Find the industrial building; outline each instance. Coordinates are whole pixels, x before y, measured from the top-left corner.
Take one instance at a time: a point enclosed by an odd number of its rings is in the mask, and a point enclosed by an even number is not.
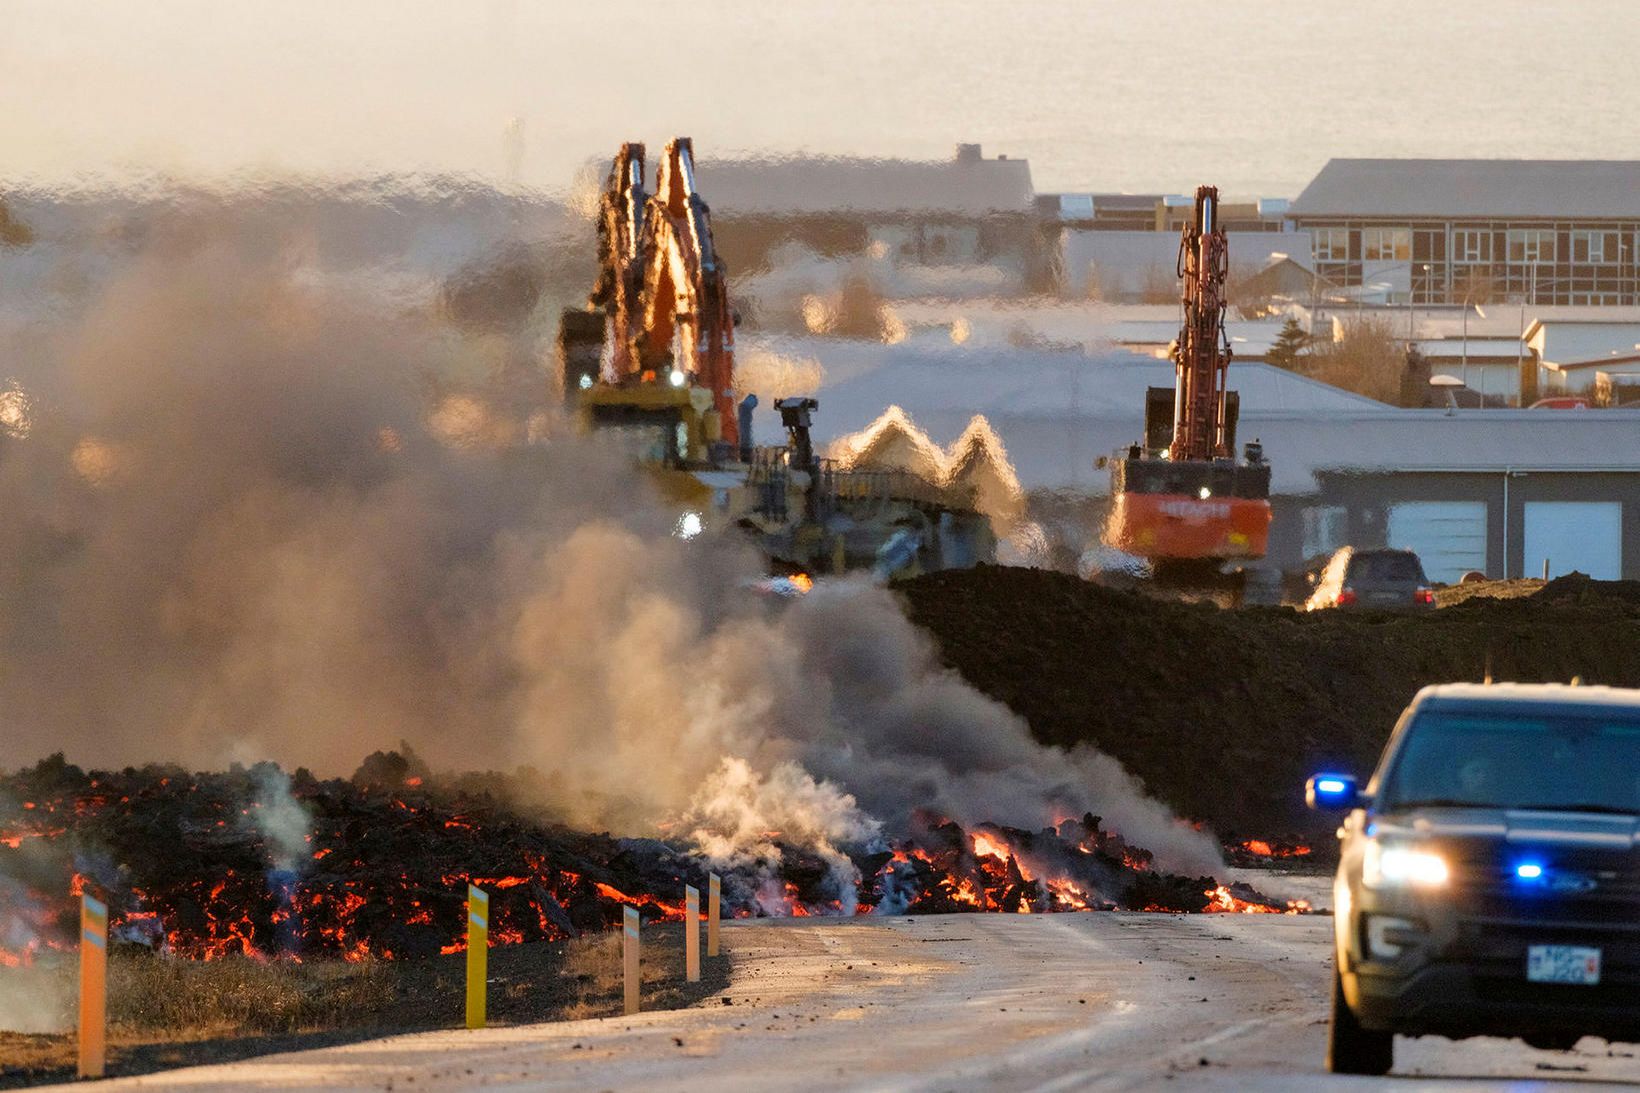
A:
[[[1332,159],[1293,202],[1285,215],[1294,227],[1311,235],[1314,269],[1319,276],[1348,289],[1385,284],[1390,301],[1426,304],[1522,300],[1531,305],[1635,305],[1640,263],[1640,161],[1381,159]]]
[[[1034,192],[1028,161],[1003,155],[987,158],[979,144],[961,144],[952,159],[928,161],[809,156],[750,159],[702,159],[698,166],[699,191],[709,196],[719,250],[737,277],[775,269],[791,261],[795,249],[825,260],[867,259],[924,277],[907,277],[908,284],[938,285],[952,281],[952,271],[986,269],[994,275],[977,283],[985,291],[1014,293],[1045,288],[1049,265],[1034,206]]]

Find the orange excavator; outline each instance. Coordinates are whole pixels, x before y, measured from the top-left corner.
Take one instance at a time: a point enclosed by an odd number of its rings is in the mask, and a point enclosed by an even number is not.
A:
[[[1226,386],[1232,353],[1224,325],[1229,247],[1217,220],[1218,190],[1205,186],[1197,190],[1193,221],[1183,230],[1177,267],[1182,284],[1182,327],[1172,352],[1177,376],[1174,388],[1150,388],[1147,392],[1144,439],[1112,461],[1112,504],[1105,535],[1108,545],[1147,561],[1158,578],[1176,577],[1185,583],[1212,582],[1226,564],[1251,561],[1265,556],[1271,515],[1269,500],[1271,469],[1257,440],[1247,444],[1240,460],[1235,450],[1239,397]]]
[[[614,161],[601,200],[598,225],[599,277],[585,309],[566,312],[559,345],[565,364],[565,392],[595,428],[628,431],[648,456],[673,466],[701,466],[739,456],[740,424],[734,397],[734,316],[728,303],[727,278],[713,243],[708,207],[696,189],[691,140],[680,137],[668,143],[656,173],[654,195],[645,192],[645,147],[638,143],[624,143]]]

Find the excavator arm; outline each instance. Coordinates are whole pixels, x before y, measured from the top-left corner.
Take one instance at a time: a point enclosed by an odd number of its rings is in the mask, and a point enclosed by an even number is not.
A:
[[[713,240],[708,206],[696,188],[691,140],[681,137],[669,142],[657,171],[654,195],[644,191],[645,153],[643,144],[624,144],[611,167],[601,200],[599,228],[599,276],[588,305],[606,313],[613,345],[603,380],[614,385],[657,384],[697,388],[709,392],[724,443],[739,445],[738,426],[734,397],[733,314],[728,301],[727,278]]]
[[[1227,383],[1231,352],[1224,321],[1226,309],[1225,283],[1228,270],[1227,238],[1217,222],[1218,190],[1205,185],[1197,190],[1193,222],[1182,233],[1178,264],[1182,288],[1183,322],[1174,353],[1176,372],[1174,431],[1168,457],[1176,461],[1233,458],[1226,419]]]

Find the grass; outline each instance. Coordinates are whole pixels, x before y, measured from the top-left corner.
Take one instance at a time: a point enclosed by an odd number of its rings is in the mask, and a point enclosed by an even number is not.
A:
[[[109,1074],[133,1074],[351,1041],[402,1032],[461,1025],[463,1019],[465,955],[418,961],[315,962],[259,961],[241,957],[205,962],[174,960],[141,949],[113,952],[109,967]],[[606,1017],[621,1014],[623,984],[618,932],[559,942],[492,948],[489,960],[488,1023],[495,1025]],[[44,1023],[71,1030],[57,1033],[0,1032],[0,1089],[73,1078],[77,1042],[72,1030],[77,970],[73,958],[58,958],[20,969],[0,969],[0,999],[24,1000]],[[697,1003],[727,984],[728,958],[703,958],[701,983],[684,982],[682,925],[667,924],[644,928],[642,1003],[645,1009],[672,1009]]]

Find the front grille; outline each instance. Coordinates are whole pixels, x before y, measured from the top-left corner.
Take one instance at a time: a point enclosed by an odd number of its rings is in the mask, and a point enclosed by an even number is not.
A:
[[[1510,846],[1485,859],[1469,858],[1454,862],[1452,885],[1455,899],[1463,912],[1480,917],[1540,920],[1546,923],[1567,922],[1625,926],[1640,922],[1640,865],[1635,854],[1577,850],[1531,854]],[[1514,873],[1517,864],[1528,857],[1544,867],[1543,877],[1535,881],[1522,880]]]
[[[1474,967],[1477,978],[1510,983],[1533,990],[1547,989],[1554,998],[1563,985],[1528,983],[1525,979],[1528,949],[1533,945],[1597,946],[1602,952],[1601,988],[1620,988],[1632,994],[1640,985],[1640,924],[1632,920],[1622,925],[1603,925],[1586,923],[1501,921],[1467,917],[1460,920],[1458,937],[1446,956]],[[1579,986],[1574,991],[1589,989]]]

